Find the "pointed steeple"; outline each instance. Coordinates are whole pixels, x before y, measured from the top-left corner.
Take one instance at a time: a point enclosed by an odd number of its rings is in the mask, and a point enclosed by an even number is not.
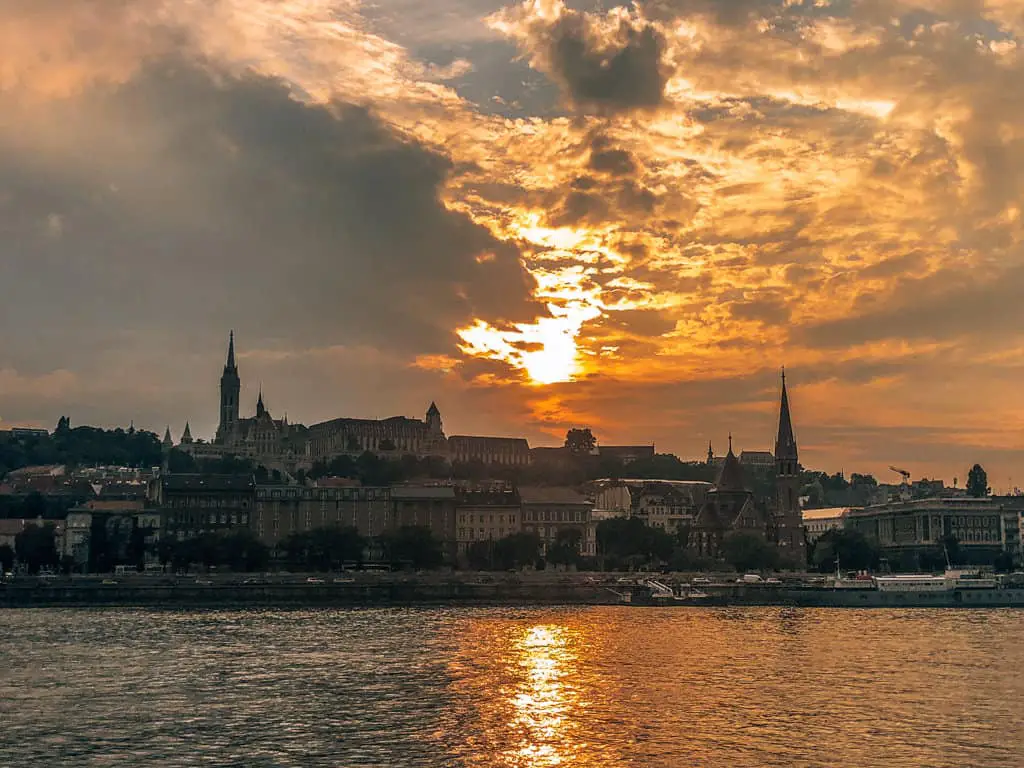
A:
[[[227,355],[227,359],[225,367],[225,371],[235,371],[236,369],[234,343],[233,329],[229,335],[229,346]]]
[[[707,464],[710,465],[714,463],[714,455],[711,440],[709,440],[707,458]]]
[[[181,444],[186,445],[191,444],[193,440],[190,430],[190,425],[187,420],[180,442]]]
[[[739,461],[733,452],[731,432],[729,438],[729,448],[716,482],[716,492],[746,492],[745,476]]]
[[[262,390],[262,385],[260,384],[259,394],[256,409],[256,416],[261,417],[266,414],[266,410],[263,399]]]
[[[169,426],[167,426],[164,437],[161,445],[165,448],[169,448],[173,447],[173,440],[170,433]]]
[[[786,385],[784,367],[781,374],[782,385],[779,424],[775,450],[776,461],[785,460],[794,462],[798,460],[797,446],[793,429]]]

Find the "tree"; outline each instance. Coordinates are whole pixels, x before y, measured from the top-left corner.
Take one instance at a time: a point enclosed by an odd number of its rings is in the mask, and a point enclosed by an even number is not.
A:
[[[552,564],[569,566],[577,564],[580,558],[580,544],[582,540],[582,533],[578,528],[570,527],[565,527],[558,530],[554,541],[549,547],[547,553],[547,561]]]
[[[36,574],[44,567],[56,567],[59,562],[59,557],[56,547],[53,525],[49,524],[43,526],[27,525],[15,538],[15,549],[18,560],[24,564],[30,574]]]
[[[13,570],[15,559],[15,552],[10,545],[6,544],[0,546],[0,572],[5,573],[10,572]]]
[[[494,560],[495,566],[503,570],[518,570],[535,564],[540,557],[541,543],[540,537],[534,533],[521,532],[507,536],[495,542],[494,547]]]
[[[381,538],[386,555],[392,563],[407,563],[417,570],[435,568],[441,565],[444,558],[441,542],[435,537],[430,529],[424,526],[403,526],[395,530],[386,532]]]
[[[173,448],[168,452],[167,463],[167,468],[170,473],[179,473],[184,474],[195,473],[199,471],[199,467],[193,456],[177,448]]]
[[[877,570],[881,556],[881,551],[877,543],[856,529],[838,529],[826,532],[815,541],[810,559],[813,566],[821,572],[830,572],[835,569],[837,557],[841,567],[856,570]]]
[[[576,428],[568,430],[564,446],[571,452],[577,454],[590,454],[594,449],[597,442],[590,428]]]
[[[739,572],[748,571],[770,570],[777,567],[779,560],[779,554],[777,548],[769,543],[760,535],[746,531],[733,531],[725,535],[722,542],[722,552],[724,559]]]
[[[989,495],[991,490],[987,482],[987,474],[980,464],[975,464],[969,471],[967,486],[967,492],[970,497],[981,498]]]

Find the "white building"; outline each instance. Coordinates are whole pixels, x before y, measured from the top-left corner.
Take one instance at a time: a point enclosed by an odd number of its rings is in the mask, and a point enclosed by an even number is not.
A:
[[[812,543],[828,531],[842,529],[845,525],[846,518],[851,509],[850,507],[839,507],[837,508],[811,509],[802,509],[802,520],[807,536],[808,542]]]

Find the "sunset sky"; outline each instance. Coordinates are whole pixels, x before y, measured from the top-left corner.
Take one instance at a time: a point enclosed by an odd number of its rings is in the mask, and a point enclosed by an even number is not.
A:
[[[0,425],[117,424],[212,435],[217,421],[217,386],[230,328],[236,330],[245,414],[253,409],[260,382],[270,411],[307,424],[334,417],[419,416],[436,399],[449,434],[523,435],[535,445],[556,444],[570,426],[589,425],[605,443],[651,443],[687,458],[704,455],[709,438],[723,452],[730,430],[739,449],[772,448],[781,365],[786,368],[802,462],[817,469],[873,472],[895,482],[889,464],[963,483],[970,463],[983,462],[996,491],[1024,483],[1024,3],[1019,0],[652,0],[632,3],[532,0],[2,0],[0,24]]]

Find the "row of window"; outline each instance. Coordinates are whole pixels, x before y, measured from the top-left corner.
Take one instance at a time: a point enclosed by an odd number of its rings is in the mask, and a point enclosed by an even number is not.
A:
[[[540,522],[578,522],[582,523],[588,521],[589,513],[587,510],[566,510],[558,509],[556,510],[546,509],[542,511],[538,510],[524,510],[523,515],[523,521]]]

